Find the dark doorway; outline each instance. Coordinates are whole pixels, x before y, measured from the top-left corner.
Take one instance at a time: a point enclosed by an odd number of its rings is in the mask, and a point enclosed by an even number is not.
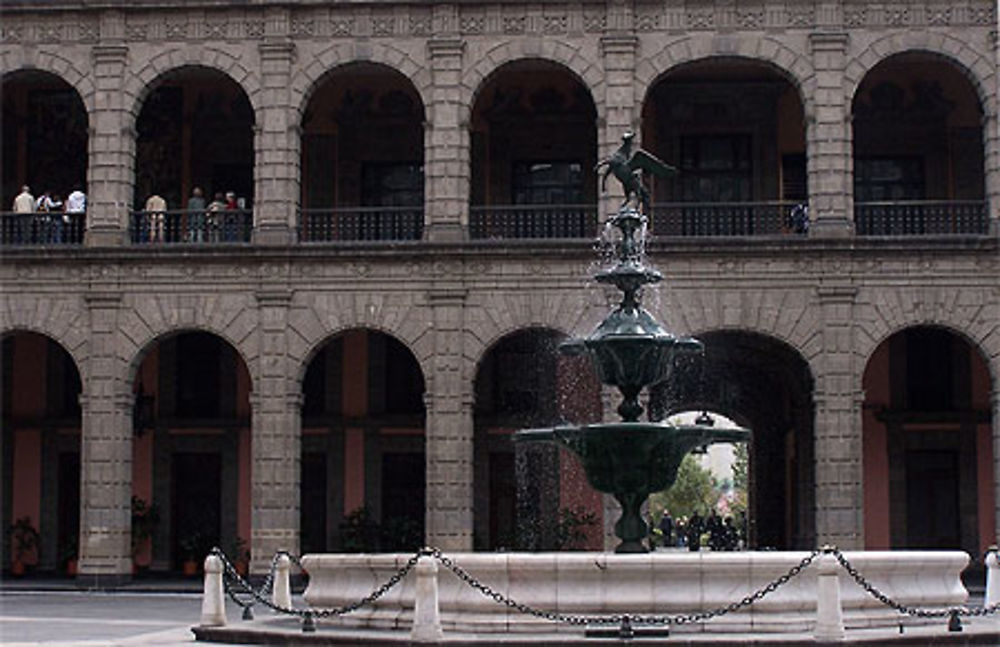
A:
[[[173,528],[172,549],[174,566],[178,567],[189,557],[202,558],[212,546],[220,545],[221,525],[221,457],[220,453],[190,452],[173,454],[172,471],[172,524]]]
[[[76,452],[60,452],[58,460],[57,530],[57,545],[59,549],[58,559],[60,567],[65,560],[75,558],[78,553],[76,549],[79,535],[80,485],[80,454]]]
[[[516,544],[516,538],[513,531],[516,527],[517,497],[515,471],[515,458],[513,453],[503,453],[497,452],[491,454],[489,458],[490,500],[489,499],[491,549],[504,548],[514,548]]]
[[[383,489],[382,494],[382,516],[383,550],[412,550],[420,547],[424,534],[425,487],[425,459],[423,453],[385,453],[382,458]]]
[[[301,472],[301,493],[300,524],[301,534],[300,545],[302,553],[326,551],[327,495],[326,455],[322,453],[304,453],[302,457]]]
[[[914,549],[953,549],[962,545],[959,526],[958,465],[958,451],[940,450],[911,450],[906,452],[907,546]]]

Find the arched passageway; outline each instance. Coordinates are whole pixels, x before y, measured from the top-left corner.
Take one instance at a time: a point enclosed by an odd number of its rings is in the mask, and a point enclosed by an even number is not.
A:
[[[423,544],[425,520],[425,385],[422,371],[411,351],[396,338],[375,330],[353,329],[340,333],[321,345],[307,366],[303,382],[301,490],[301,548],[303,553],[333,551],[365,552],[414,550]]]
[[[674,383],[654,387],[651,394],[650,417],[659,420],[681,411],[696,409],[715,411],[749,428],[752,432],[749,454],[748,542],[753,548],[798,549],[811,548],[814,543],[814,426],[813,379],[807,363],[796,350],[776,339],[748,331],[712,331],[696,335],[705,345],[705,359],[680,366]]]
[[[419,240],[422,236],[424,216],[424,106],[412,82],[396,70],[374,63],[356,63],[339,67],[326,75],[317,85],[302,115],[301,194],[300,240],[308,242],[343,240]]]
[[[994,468],[990,405],[991,383],[988,366],[980,352],[959,335],[941,327],[917,326],[901,330],[881,343],[869,358],[863,378],[864,395],[863,418],[865,547],[869,549],[924,548],[961,549],[978,556],[995,541]]]
[[[69,213],[65,213],[66,199],[75,190],[86,192],[88,160],[88,115],[79,94],[67,82],[52,74],[35,70],[21,70],[4,75],[0,88],[2,103],[2,188],[0,192],[0,212],[14,211],[14,199],[26,185],[36,199],[48,193],[54,206],[49,209],[60,213],[5,213],[0,228],[0,244],[47,244],[82,243],[85,226],[85,213],[73,206]]]
[[[601,549],[601,497],[588,484],[576,457],[552,444],[527,446],[512,443],[511,434],[520,429],[558,424],[563,421],[592,422],[600,419],[600,387],[586,358],[561,356],[556,348],[566,335],[550,329],[532,328],[509,333],[493,345],[480,361],[475,380],[474,443],[474,546],[476,550],[580,548]],[[569,530],[580,531],[582,535],[569,541]],[[594,521],[590,524],[576,523],[589,515]]]
[[[53,339],[37,333],[20,331],[4,335],[0,343],[0,360],[2,364],[2,469],[3,478],[0,525],[5,531],[12,529],[3,557],[3,570],[17,572],[16,561],[31,570],[64,572],[70,562],[75,566],[78,550],[80,510],[80,482],[81,378],[74,361],[66,350]],[[34,545],[22,544],[20,539],[35,536]]]
[[[253,201],[254,113],[246,93],[233,79],[218,70],[196,66],[186,66],[169,71],[156,79],[144,99],[136,121],[136,151],[133,214],[130,224],[131,241],[135,243],[162,243],[249,242],[253,224],[250,210]],[[204,201],[188,206],[196,188]],[[157,195],[162,201],[150,200]]]
[[[765,63],[745,59],[718,57],[683,65],[662,76],[649,89],[642,110],[643,147],[681,171],[675,176],[653,179],[653,231],[659,235],[732,235],[804,233],[808,226],[796,208],[807,202],[805,119],[800,92],[786,77]]]
[[[567,69],[553,62],[534,59],[524,59],[503,65],[492,74],[477,91],[471,119],[471,191],[470,236],[474,238],[590,238],[596,235],[596,178],[592,170],[596,162],[596,109],[588,88]]]
[[[985,233],[988,223],[985,199],[985,172],[982,106],[973,84],[955,65],[942,57],[922,52],[909,52],[888,58],[869,71],[858,88],[852,103],[855,227],[861,235]]]
[[[250,396],[251,382],[246,364],[236,349],[218,335],[200,331],[182,331],[156,341],[142,356],[134,379],[132,516],[133,556],[136,568],[159,571],[189,569],[191,560],[199,561],[214,546],[220,546],[239,562],[246,562],[250,536]]]

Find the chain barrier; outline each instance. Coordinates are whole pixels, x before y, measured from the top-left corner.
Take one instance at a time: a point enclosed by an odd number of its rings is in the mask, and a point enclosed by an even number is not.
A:
[[[838,548],[828,548],[827,551],[833,555],[855,583],[880,602],[902,614],[922,618],[939,618],[960,616],[969,617],[978,617],[991,615],[1000,611],[1000,603],[996,603],[987,607],[954,607],[939,609],[926,609],[908,606],[892,599],[873,585],[850,563]]]
[[[536,609],[530,606],[516,601],[494,590],[474,577],[436,549],[431,549],[430,554],[457,577],[477,590],[485,596],[497,602],[522,613],[557,622],[575,625],[632,625],[636,624],[653,625],[681,625],[704,621],[735,611],[752,604],[781,587],[811,564],[822,551],[815,550],[786,572],[765,586],[737,601],[723,607],[689,614],[680,614],[672,616],[621,614],[602,616],[590,616],[566,614]]]
[[[286,551],[278,551],[272,559],[267,576],[259,589],[254,589],[239,573],[220,548],[213,548],[211,553],[221,558],[224,568],[224,587],[229,597],[244,610],[244,619],[252,619],[249,610],[258,602],[276,612],[301,617],[304,631],[314,631],[314,620],[347,614],[378,600],[410,573],[421,556],[431,556],[460,580],[494,601],[518,612],[554,622],[577,626],[596,625],[619,625],[623,635],[632,635],[633,625],[663,626],[682,625],[703,622],[748,607],[781,587],[797,576],[822,554],[832,554],[855,583],[883,604],[902,614],[923,618],[951,618],[950,626],[958,623],[958,616],[970,617],[991,615],[1000,611],[1000,603],[978,608],[958,607],[939,609],[925,609],[908,606],[894,600],[877,588],[856,569],[836,546],[814,550],[787,571],[759,589],[730,604],[713,609],[686,614],[665,615],[616,614],[600,616],[575,615],[539,609],[517,601],[481,582],[436,548],[424,548],[409,558],[405,564],[370,594],[353,603],[339,607],[319,609],[282,607],[274,604],[270,598],[273,592],[276,568],[280,557],[285,556],[302,571],[301,561]],[[247,600],[240,599],[240,595],[250,596]]]

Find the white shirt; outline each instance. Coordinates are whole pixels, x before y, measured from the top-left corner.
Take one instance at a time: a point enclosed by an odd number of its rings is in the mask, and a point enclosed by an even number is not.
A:
[[[19,194],[16,197],[13,204],[13,211],[17,213],[30,213],[35,211],[35,198],[28,192],[24,191]]]
[[[81,191],[75,190],[70,193],[66,200],[66,211],[69,213],[83,213],[86,209],[86,195]]]

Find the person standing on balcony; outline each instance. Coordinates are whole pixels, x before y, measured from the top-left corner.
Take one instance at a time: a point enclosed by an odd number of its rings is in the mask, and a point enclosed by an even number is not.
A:
[[[205,216],[206,202],[201,188],[196,186],[192,189],[192,194],[187,203],[187,213],[188,235],[187,237],[190,242],[204,242],[205,238]]]
[[[217,242],[219,239],[219,228],[222,223],[222,213],[226,206],[221,192],[216,192],[212,201],[208,206],[208,213],[206,218],[209,237],[212,242]]]
[[[76,184],[71,192],[67,197],[65,205],[65,213],[63,219],[65,224],[69,229],[68,237],[72,238],[74,242],[79,242],[78,238],[83,229],[83,220],[86,209],[86,196],[80,184]]]
[[[12,236],[12,242],[16,244],[25,242],[25,232],[30,231],[30,220],[31,216],[19,214],[32,214],[35,210],[35,198],[30,192],[29,185],[23,185],[19,194],[15,197],[12,207],[12,211],[16,214],[14,218]]]
[[[62,210],[62,203],[57,196],[54,200],[50,190],[46,190],[36,201],[35,208],[36,212],[42,214],[38,219],[40,226],[39,235],[43,242],[48,242],[57,243],[61,242],[61,215],[49,215]]]
[[[224,242],[233,242],[237,240],[237,228],[239,216],[236,212],[239,208],[235,192],[229,190],[225,195],[225,205],[224,210],[228,213],[224,213],[223,238]]]
[[[147,199],[145,206],[145,210],[149,223],[150,230],[149,237],[150,242],[162,242],[164,239],[164,227],[165,213],[167,210],[167,204],[164,198],[155,193]]]

